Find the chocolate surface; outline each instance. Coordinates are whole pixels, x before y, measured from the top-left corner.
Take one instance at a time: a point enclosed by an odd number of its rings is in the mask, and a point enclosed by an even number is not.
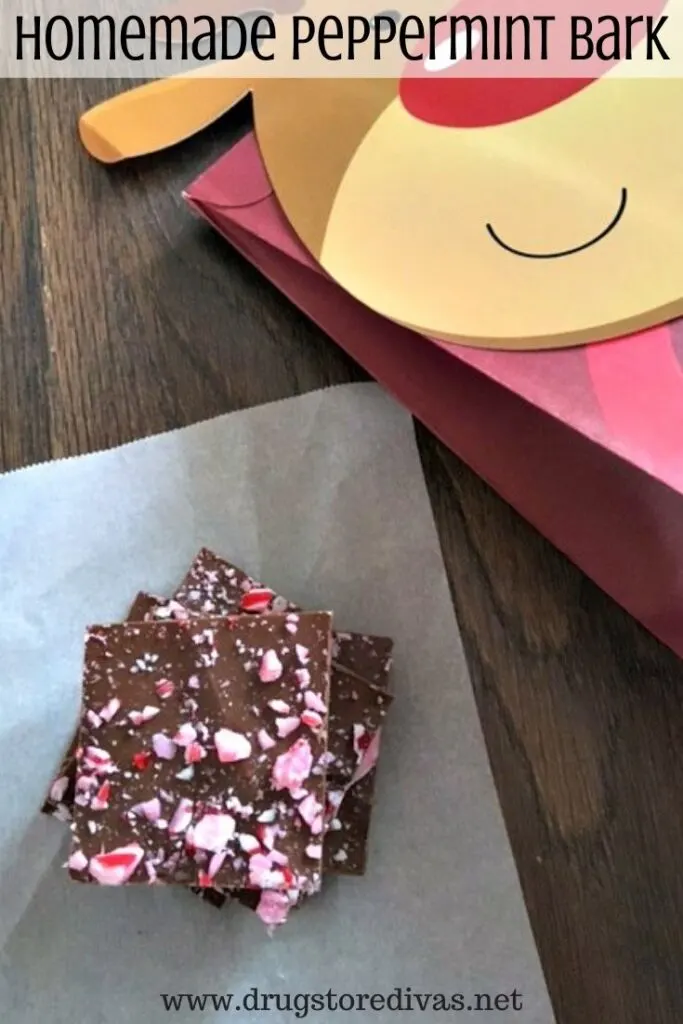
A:
[[[86,643],[83,716],[80,730],[70,873],[82,881],[122,876],[131,865],[120,868],[118,854],[133,852],[137,862],[125,882],[168,881],[230,889],[251,887],[314,891],[319,887],[321,866],[320,815],[325,798],[326,715],[322,711],[307,724],[307,701],[322,707],[328,705],[331,616],[325,612],[127,624],[92,628]]]
[[[78,729],[65,753],[42,806],[42,812],[64,821],[70,821],[72,817],[74,799],[77,762],[76,753],[78,746]],[[144,592],[139,592],[130,608],[125,621],[142,621],[163,600]]]

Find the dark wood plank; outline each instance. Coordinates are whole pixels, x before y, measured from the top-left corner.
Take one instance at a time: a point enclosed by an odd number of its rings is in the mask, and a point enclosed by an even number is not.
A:
[[[2,84],[2,112],[0,116],[0,162],[1,174],[0,203],[0,465],[11,467],[49,458],[51,454],[48,393],[49,381],[49,351],[42,306],[41,237],[36,205],[33,169],[34,142],[30,130],[30,111],[27,82],[11,80]]]
[[[560,1024],[675,1022],[683,1016],[683,936],[680,925],[683,902],[683,881],[679,865],[683,842],[683,817],[679,811],[683,772],[683,665],[610,600],[444,447],[422,431],[420,437],[424,464],[490,756],[526,898]]]
[[[683,1018],[683,886],[679,864],[683,850],[683,713],[681,664],[626,616],[432,437],[419,430],[421,451],[494,770],[529,909],[561,1024],[671,1024]],[[243,127],[245,109],[170,153],[111,171],[89,162],[77,145],[74,125],[80,110],[117,89],[114,82],[4,83],[0,144],[3,175],[0,275],[0,465],[5,468],[103,447],[235,409],[362,376],[362,372],[209,230],[189,216],[180,197],[181,188],[225,148]]]
[[[34,165],[36,203],[42,226],[45,317],[52,350],[52,393],[53,455],[74,454],[199,420],[232,409],[355,378],[356,367],[301,316],[289,312],[283,321],[281,297],[205,226],[190,215],[181,195],[182,187],[226,148],[244,126],[244,116],[230,116],[204,136],[157,158],[109,170],[93,164],[79,147],[74,132],[78,112],[112,92],[112,82],[30,82],[33,132],[41,147]]]

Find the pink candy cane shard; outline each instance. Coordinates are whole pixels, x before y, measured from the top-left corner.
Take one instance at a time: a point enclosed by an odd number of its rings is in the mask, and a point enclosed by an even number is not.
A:
[[[197,733],[194,727],[189,723],[183,723],[179,728],[172,740],[178,745],[184,747],[188,746],[197,739]]]
[[[155,684],[155,688],[159,699],[164,700],[169,698],[173,693],[175,688],[174,683],[170,680],[165,678],[158,680]]]
[[[131,878],[144,856],[144,850],[137,844],[130,844],[106,853],[102,853],[91,858],[89,864],[89,872],[95,881],[102,885],[114,886],[123,885]]]
[[[262,890],[281,889],[285,886],[285,876],[282,871],[273,868],[274,863],[271,854],[256,853],[249,858],[249,885]]]
[[[301,717],[301,723],[315,732],[320,731],[323,727],[324,722],[322,716],[317,712],[310,710],[306,710]]]
[[[110,754],[106,751],[93,746],[88,746],[85,750],[83,758],[83,766],[87,769],[96,772],[104,772],[109,771],[113,764]]]
[[[258,916],[264,924],[271,928],[279,926],[285,923],[287,919],[291,904],[287,893],[270,890],[264,890],[261,894],[256,910]]]
[[[309,741],[304,738],[300,738],[285,752],[276,758],[272,771],[272,786],[277,790],[287,789],[291,792],[300,789],[310,775],[313,763],[313,757]]]
[[[217,731],[214,736],[217,756],[221,763],[228,763],[241,761],[247,759],[251,755],[252,747],[250,742],[245,735],[226,728]]]
[[[283,668],[282,664],[275,651],[271,649],[264,653],[259,670],[259,677],[262,682],[267,683],[276,681],[282,676]]]

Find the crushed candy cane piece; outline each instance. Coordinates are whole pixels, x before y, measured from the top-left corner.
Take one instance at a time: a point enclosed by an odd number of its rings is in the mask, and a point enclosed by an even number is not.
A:
[[[307,846],[305,850],[305,855],[311,859],[316,860],[320,860],[322,853],[322,844],[314,844],[312,843]]]
[[[151,751],[141,751],[135,753],[131,759],[133,767],[140,771],[144,771],[150,764],[152,757]]]
[[[152,738],[152,745],[155,755],[159,758],[165,760],[172,760],[176,753],[176,746],[175,742],[163,733],[155,733]]]
[[[276,719],[276,726],[279,738],[285,738],[293,733],[299,727],[301,719],[297,716],[289,716],[287,717],[280,717]]]
[[[132,844],[118,848],[107,853],[103,852],[91,858],[89,864],[89,874],[101,885],[115,886],[125,884],[135,872],[144,855],[143,849],[137,844]]]
[[[185,760],[188,765],[200,762],[202,760],[207,756],[207,750],[203,745],[195,741],[188,745],[185,750]]]
[[[308,709],[324,715],[327,711],[327,706],[320,696],[315,691],[309,690],[304,691],[304,702],[307,708]]]
[[[223,813],[207,813],[194,825],[192,838],[194,845],[199,849],[215,853],[222,852],[235,833],[236,821],[231,815]]]
[[[257,735],[257,740],[261,749],[264,751],[270,749],[276,745],[276,741],[271,737],[265,729],[260,729]]]
[[[256,819],[258,823],[262,823],[269,824],[275,821],[277,814],[275,808],[267,808],[258,815],[257,819]]]
[[[304,668],[300,668],[295,670],[294,674],[301,689],[309,688],[311,679],[309,670]]]
[[[379,755],[381,730],[372,733],[366,732],[365,736],[362,741],[364,749],[362,751],[359,761],[351,779],[348,784],[347,789],[354,785],[362,779],[376,766]],[[369,739],[365,743],[365,737]],[[354,730],[358,727],[354,726]]]
[[[300,737],[287,751],[277,757],[272,770],[272,783],[275,790],[287,789],[291,791],[299,789],[310,775],[313,764],[313,758],[309,740]]]
[[[196,740],[197,736],[197,733],[194,727],[189,723],[183,723],[179,728],[172,740],[179,746],[186,747]]]
[[[262,824],[257,826],[257,835],[261,845],[271,852],[275,846],[276,832],[274,826],[268,824],[264,825]]]
[[[252,747],[250,742],[245,735],[223,727],[214,734],[214,741],[218,758],[221,763],[230,763],[245,760],[251,755]]]
[[[175,777],[181,781],[192,781],[194,776],[195,770],[193,765],[189,765],[176,773]]]
[[[86,719],[93,729],[97,729],[101,726],[102,722],[100,716],[95,713],[91,708],[86,713]]]
[[[239,607],[242,612],[260,613],[266,611],[269,607],[274,596],[273,592],[266,588],[262,588],[254,587],[243,595],[240,601]]]
[[[221,852],[214,853],[209,862],[208,871],[209,876],[212,880],[220,870],[224,862],[227,855],[227,851],[221,851]]]
[[[305,666],[307,665],[310,659],[310,654],[309,650],[306,646],[296,643],[295,648],[296,654],[300,665]]]
[[[109,805],[109,799],[111,791],[111,787],[109,782],[105,781],[100,787],[90,803],[91,809],[98,811],[107,809]]]
[[[237,836],[237,840],[240,847],[245,853],[250,854],[258,852],[261,847],[259,840],[253,835],[246,833],[241,833]]]
[[[322,831],[323,817],[323,805],[317,800],[313,794],[309,794],[298,806],[298,813],[311,830],[314,835],[318,834]]]
[[[67,864],[68,868],[75,871],[84,871],[88,866],[88,859],[81,850],[76,850],[68,859]]]
[[[179,834],[185,832],[188,828],[192,820],[194,807],[193,801],[187,798],[181,798],[176,808],[169,824],[169,832],[172,834]]]
[[[286,893],[269,890],[264,890],[261,894],[258,904],[256,908],[256,913],[262,922],[269,927],[276,927],[285,923],[287,919],[290,908],[290,900]]]
[[[152,719],[160,712],[159,708],[147,704],[141,711],[131,711],[128,716],[133,725],[139,726]]]
[[[53,802],[57,804],[61,803],[69,784],[69,778],[66,776],[61,776],[54,780],[49,792],[49,799]]]
[[[281,677],[283,670],[282,664],[274,649],[269,649],[263,655],[259,669],[259,677],[262,682],[267,683],[273,682],[277,680]]]
[[[274,889],[280,889],[285,885],[286,877],[282,870],[273,869],[272,856],[260,853],[256,853],[249,858],[249,885],[263,890]]]
[[[164,700],[169,698],[173,693],[175,689],[174,683],[170,680],[166,678],[163,678],[155,682],[155,689],[159,699]]]
[[[117,698],[113,697],[104,706],[99,713],[100,718],[106,722],[110,722],[120,709],[121,705],[121,701]]]
[[[268,705],[272,710],[281,715],[287,715],[290,710],[290,706],[283,700],[279,699],[268,701]]]
[[[332,858],[335,862],[342,863],[348,860],[348,855],[344,849],[340,849],[334,854]]]
[[[322,717],[316,711],[306,710],[301,717],[301,722],[306,726],[314,731],[318,731],[323,728],[324,723]]]
[[[107,771],[112,765],[112,758],[108,752],[99,748],[92,746],[85,747],[83,758],[83,764],[85,768],[95,771]]]
[[[141,816],[153,823],[158,823],[161,816],[161,804],[159,799],[155,797],[149,800],[137,804],[130,808],[132,814]]]

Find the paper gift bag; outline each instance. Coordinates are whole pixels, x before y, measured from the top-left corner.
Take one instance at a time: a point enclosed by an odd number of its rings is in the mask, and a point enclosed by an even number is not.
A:
[[[274,197],[253,135],[248,135],[186,190],[188,202],[287,296],[563,552],[666,644],[683,655],[683,325],[677,322],[614,341],[584,347],[542,352],[501,352],[440,343],[385,320],[344,292],[321,271],[291,230]]]

